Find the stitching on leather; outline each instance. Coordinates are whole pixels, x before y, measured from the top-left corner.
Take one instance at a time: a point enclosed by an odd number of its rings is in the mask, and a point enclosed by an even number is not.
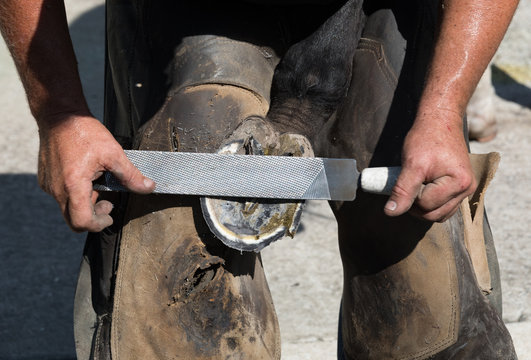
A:
[[[97,359],[99,358],[100,353],[99,349],[100,343],[101,330],[102,324],[101,317],[98,317],[98,322],[97,326],[96,335],[95,333],[96,340],[94,344],[94,358]]]
[[[374,55],[377,61],[376,62],[381,72],[384,76],[388,83],[392,87],[396,87],[398,82],[398,78],[396,74],[390,65],[387,59],[383,45],[378,41],[373,39],[365,38],[361,38],[356,51],[364,52],[368,52]]]

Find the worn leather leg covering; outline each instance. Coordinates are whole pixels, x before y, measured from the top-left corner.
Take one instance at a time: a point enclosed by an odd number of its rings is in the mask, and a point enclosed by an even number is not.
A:
[[[471,155],[471,161],[478,184],[477,190],[461,204],[461,208],[457,215],[452,218],[455,237],[458,239],[456,255],[456,263],[463,274],[459,279],[461,303],[460,316],[460,329],[456,343],[441,353],[437,354],[436,359],[516,359],[510,336],[501,320],[501,314],[491,302],[487,299],[486,295],[491,293],[493,284],[488,262],[487,246],[483,229],[484,198],[486,189],[496,170],[499,159],[499,155],[495,153],[484,155]]]
[[[465,246],[465,219],[460,211],[447,222],[431,224],[406,215],[396,218],[386,217],[383,212],[386,198],[359,192],[354,203],[332,203],[339,227],[339,241],[344,270],[344,285],[340,326],[339,359],[516,359],[510,337],[497,310],[491,305],[479,286],[469,253]],[[317,155],[357,158],[360,169],[370,166],[386,166],[399,165],[402,142],[413,121],[417,102],[422,90],[422,81],[428,61],[436,15],[430,1],[408,5],[402,3],[393,9],[366,9],[371,13],[354,58],[353,75],[347,99],[342,103],[335,116],[321,133],[316,148]]]
[[[240,359],[251,358],[278,359],[280,355],[279,329],[276,316],[259,255],[231,250],[220,243],[209,231],[202,217],[198,198],[170,196],[130,196],[122,236],[112,318],[111,351],[114,359],[149,358],[215,359]],[[135,147],[146,150],[164,150],[210,152],[218,148],[223,138],[228,134],[244,119],[252,115],[264,116],[268,106],[266,95],[251,85],[267,83],[271,76],[274,62],[254,46],[221,38],[198,37],[187,39],[177,52],[174,79],[181,76],[181,69],[192,62],[199,71],[186,71],[186,86],[178,82],[161,110],[142,128]],[[256,77],[229,77],[243,72],[242,62],[231,62],[236,58],[240,60],[249,59],[248,64],[258,64],[244,69]],[[222,73],[231,81],[210,77],[204,66],[218,67],[212,74]]]
[[[243,253],[228,248],[212,236],[203,219],[198,198],[163,195],[142,196],[130,194],[124,211],[123,220],[115,219],[118,228],[113,239],[116,246],[114,260],[104,259],[105,264],[114,264],[111,270],[99,272],[110,274],[111,292],[104,300],[105,309],[96,312],[101,322],[97,327],[92,344],[92,358],[135,359],[280,359],[280,340],[278,323],[259,254]],[[276,61],[275,55],[250,44],[212,36],[187,37],[176,51],[172,75],[173,85],[163,106],[140,130],[134,142],[135,149],[150,150],[214,152],[224,140],[246,117],[265,116],[268,108],[268,97],[264,90],[268,88]],[[113,253],[106,251],[103,258]]]
[[[111,350],[114,359],[154,359],[171,358],[194,359],[240,359],[251,358],[280,359],[280,344],[278,324],[262,267],[260,256],[253,253],[241,253],[227,248],[211,235],[202,218],[197,199],[167,196],[154,199],[134,197],[130,200],[129,222],[123,230],[112,319]]]
[[[366,196],[359,200],[358,206],[342,207],[338,214],[341,252],[345,268],[345,277],[341,323],[344,358],[352,359],[516,359],[511,339],[497,311],[488,301],[480,289],[465,243],[468,219],[460,212],[445,223],[429,225],[408,216],[397,219],[384,218],[380,211],[385,202],[375,197]]]

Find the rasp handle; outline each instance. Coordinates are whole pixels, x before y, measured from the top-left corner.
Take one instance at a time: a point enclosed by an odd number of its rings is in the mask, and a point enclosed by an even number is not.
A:
[[[362,171],[360,178],[360,185],[363,191],[370,193],[380,194],[385,195],[391,195],[392,189],[396,183],[398,177],[401,171],[401,167],[374,167],[372,168],[367,168]]]

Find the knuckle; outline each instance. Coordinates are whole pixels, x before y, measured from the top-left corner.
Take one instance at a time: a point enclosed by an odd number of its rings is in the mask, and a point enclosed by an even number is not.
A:
[[[441,215],[436,213],[427,213],[429,214],[424,214],[423,217],[426,220],[432,222],[439,222],[439,223],[444,221],[444,216]]]
[[[468,194],[470,194],[476,191],[478,187],[478,183],[475,177],[476,176],[472,176],[472,179],[469,188],[469,190]]]
[[[464,192],[467,191],[472,192],[475,190],[476,184],[475,178],[473,174],[471,172],[463,170],[456,175],[458,185],[460,190]]]
[[[392,191],[392,195],[400,198],[404,197],[408,197],[410,195],[409,192],[401,183],[397,182],[393,188]]]
[[[106,158],[103,163],[103,167],[108,171],[109,171],[119,178],[122,184],[128,184],[135,180],[134,179],[136,175],[136,169],[126,156],[121,147],[118,145],[116,150],[110,152]]]
[[[90,222],[84,219],[76,218],[71,218],[70,225],[70,226],[73,231],[78,233],[86,231],[88,229]]]

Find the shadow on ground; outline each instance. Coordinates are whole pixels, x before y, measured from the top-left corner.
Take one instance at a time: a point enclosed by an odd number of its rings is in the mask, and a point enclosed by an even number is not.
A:
[[[0,268],[0,359],[70,359],[75,357],[72,323],[72,314],[74,289],[81,257],[84,235],[72,233],[65,224],[55,201],[38,187],[36,176],[32,174],[0,174],[0,181]]]
[[[525,107],[531,108],[531,88],[521,83],[505,71],[495,65],[491,65],[492,75],[492,82],[494,86],[496,95],[505,100],[513,102]]]

